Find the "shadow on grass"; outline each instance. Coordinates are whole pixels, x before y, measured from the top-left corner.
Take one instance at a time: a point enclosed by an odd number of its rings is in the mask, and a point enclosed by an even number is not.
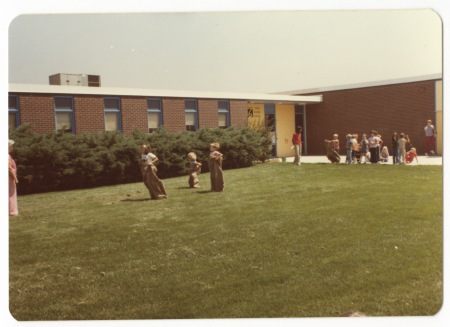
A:
[[[197,191],[198,194],[205,194],[212,193],[216,193],[218,192],[214,192],[210,190],[203,190],[201,191]]]
[[[200,194],[219,194],[224,192],[213,191],[211,190],[201,190],[203,191],[198,191],[195,193]]]
[[[119,200],[122,202],[141,202],[153,200],[150,198],[145,198],[143,199],[127,199]]]

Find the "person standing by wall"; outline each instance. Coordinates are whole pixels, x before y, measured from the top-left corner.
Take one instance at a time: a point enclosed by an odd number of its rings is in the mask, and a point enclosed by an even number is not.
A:
[[[352,163],[358,163],[357,154],[359,153],[360,149],[360,147],[358,141],[358,134],[353,134],[352,137],[352,143],[353,141],[352,150]]]
[[[347,134],[346,137],[346,164],[352,164],[352,151],[353,145],[352,134]]]
[[[17,167],[15,162],[11,156],[10,154],[13,148],[14,143],[13,139],[8,141],[9,165],[9,215],[12,216],[17,216],[18,214],[17,193],[17,189],[16,184],[18,183],[17,174]]]
[[[398,164],[398,136],[397,132],[394,132],[392,136],[392,141],[393,159],[393,164]]]
[[[424,128],[425,136],[426,140],[425,145],[425,155],[432,154],[436,153],[435,152],[435,138],[436,132],[431,120],[427,120],[427,124]]]
[[[368,141],[365,133],[363,133],[360,145],[361,152],[360,157],[360,163],[362,164],[366,164],[367,160],[368,145]]]
[[[398,149],[399,163],[401,164],[405,164],[406,162],[406,157],[405,159],[406,151],[406,144],[411,142],[408,136],[403,133],[401,133],[399,138],[398,141]]]
[[[380,150],[379,152],[380,138],[377,136],[375,135],[378,134],[374,131],[371,131],[369,139],[368,138],[369,143],[370,161],[372,164],[380,162],[379,161],[379,156]]]
[[[302,144],[302,137],[301,135],[302,131],[302,127],[298,125],[292,137],[292,143],[294,148],[295,154],[294,161],[294,165],[301,165],[300,158],[301,160]]]

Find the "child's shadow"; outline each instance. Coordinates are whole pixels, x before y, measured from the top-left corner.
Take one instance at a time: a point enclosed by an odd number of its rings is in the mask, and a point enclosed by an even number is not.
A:
[[[215,193],[210,190],[203,190],[201,191],[197,191],[198,194],[202,194]]]
[[[145,198],[141,199],[125,199],[119,200],[122,202],[140,202],[149,201],[152,199],[150,198]]]
[[[191,189],[191,187],[187,186],[183,187],[179,187],[176,189]]]

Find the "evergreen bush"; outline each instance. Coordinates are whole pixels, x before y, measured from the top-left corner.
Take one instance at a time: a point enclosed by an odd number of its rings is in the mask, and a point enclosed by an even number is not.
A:
[[[223,169],[231,169],[251,166],[255,161],[265,161],[270,155],[271,140],[266,129],[243,128],[213,129],[205,128],[192,132],[187,131],[172,133],[161,129],[151,133],[134,132],[128,135],[114,132],[75,135],[66,133],[35,133],[29,125],[23,125],[10,132],[9,137],[16,142],[12,154],[18,166],[18,175],[19,179],[18,190],[19,194],[25,194],[102,186],[141,181],[142,177],[139,169],[140,145],[144,143],[149,144],[159,160],[157,164],[159,177],[164,178],[179,176],[187,173],[187,153],[194,151],[203,166],[202,171],[208,171],[209,144],[213,142],[219,142],[224,156]]]

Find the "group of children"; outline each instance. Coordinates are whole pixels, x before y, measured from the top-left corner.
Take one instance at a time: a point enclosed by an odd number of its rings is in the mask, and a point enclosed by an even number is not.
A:
[[[358,141],[358,134],[347,134],[345,147],[346,151],[346,164],[350,164],[359,163],[364,164],[368,162],[375,164],[380,163],[385,163],[389,162],[389,151],[386,145],[383,146],[383,141],[377,131],[372,130],[368,139],[366,134],[362,134],[361,141]],[[413,146],[410,151],[406,151],[406,145],[411,143],[408,135],[401,133],[398,135],[396,131],[392,136],[393,164],[403,164],[412,163],[414,158],[418,164],[418,160],[416,150]],[[339,152],[340,148],[338,134],[334,134],[332,140],[325,140],[328,159],[333,163],[339,163],[340,159]]]
[[[220,143],[212,143],[210,146],[210,154],[208,159],[208,163],[210,171],[211,187],[211,191],[215,192],[219,192],[223,191],[224,186],[222,168],[223,154],[218,151],[220,147]],[[200,187],[199,182],[198,175],[200,174],[202,165],[201,163],[197,161],[197,156],[193,151],[188,154],[189,167],[188,172],[189,178],[188,183],[190,188],[196,188]]]
[[[153,154],[150,146],[144,143],[141,147],[141,154],[140,167],[144,183],[150,194],[151,199],[167,199],[167,194],[163,182],[156,176],[157,170],[155,164],[158,160],[157,156]],[[223,191],[224,185],[222,169],[223,154],[218,151],[220,147],[220,143],[212,143],[210,146],[210,153],[208,161],[211,179],[211,192],[219,192]],[[198,176],[201,171],[202,164],[197,161],[197,156],[194,152],[190,152],[187,156],[189,163],[188,173],[189,177],[188,183],[190,188],[199,188],[199,181]]]

